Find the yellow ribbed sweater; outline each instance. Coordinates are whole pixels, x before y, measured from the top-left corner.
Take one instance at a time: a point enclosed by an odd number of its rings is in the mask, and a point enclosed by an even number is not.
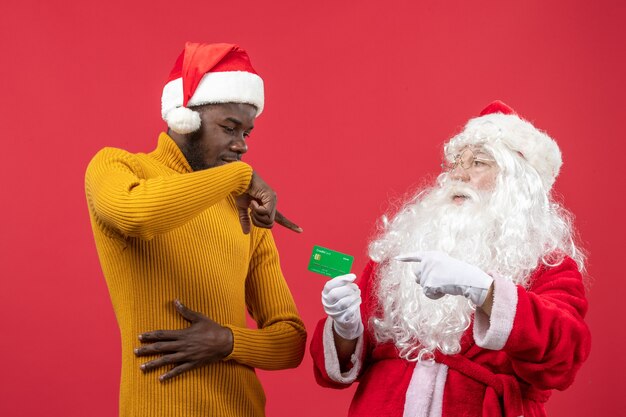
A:
[[[252,168],[241,161],[201,171],[193,172],[174,141],[164,133],[159,136],[158,149],[148,154],[132,154],[119,149],[105,148],[93,158],[86,171],[86,195],[97,249],[121,333],[122,347],[122,371],[120,389],[120,417],[264,416],[265,396],[253,369],[283,369],[297,366],[303,358],[306,333],[280,268],[278,254],[270,230],[253,227],[249,236],[242,233],[233,196],[245,192],[251,179]],[[174,309],[172,301],[177,298],[193,310],[198,311],[233,331],[234,351],[222,361],[191,371],[162,384],[157,378],[166,368],[144,375],[138,367],[149,358],[136,358],[132,350],[139,346],[138,334],[156,329],[177,329],[190,326]],[[246,325],[246,307],[257,323],[258,329],[249,329]]]

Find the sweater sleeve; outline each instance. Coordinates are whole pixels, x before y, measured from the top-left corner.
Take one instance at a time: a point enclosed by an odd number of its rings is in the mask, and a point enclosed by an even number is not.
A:
[[[278,253],[271,232],[266,229],[256,229],[260,237],[253,253],[246,283],[246,304],[250,314],[257,324],[258,330],[229,325],[225,325],[232,330],[234,339],[232,352],[225,360],[233,360],[258,369],[273,370],[297,367],[301,362],[304,354],[306,338],[306,331],[281,270]]]
[[[231,194],[240,194],[246,191],[252,176],[252,167],[242,162],[236,162],[219,167],[188,173],[173,173],[169,175],[147,179],[136,156],[120,149],[105,148],[96,155],[87,168],[85,186],[89,207],[96,220],[103,228],[115,231],[125,237],[135,237],[148,240],[156,235],[165,233],[183,225],[204,210]]]
[[[494,296],[494,305],[490,323],[485,326],[497,327],[500,316],[513,323],[502,334],[502,349],[509,357],[516,375],[523,380],[541,389],[564,389],[571,385],[578,370],[589,354],[591,336],[584,319],[588,307],[581,275],[574,261],[566,257],[560,265],[553,267],[543,267],[532,277],[530,290],[508,283],[512,291],[502,283],[499,296],[497,287]],[[477,325],[490,319],[476,315]],[[499,298],[507,300],[498,308]]]

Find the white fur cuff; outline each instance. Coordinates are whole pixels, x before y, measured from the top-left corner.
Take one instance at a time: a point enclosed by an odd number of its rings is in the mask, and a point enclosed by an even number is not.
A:
[[[332,318],[328,317],[324,325],[323,338],[325,366],[329,378],[336,382],[344,384],[350,384],[356,380],[361,369],[362,363],[361,359],[363,350],[363,334],[357,339],[357,343],[355,351],[351,358],[353,366],[350,370],[344,373],[341,372],[334,340],[333,327],[333,322]]]
[[[477,345],[483,348],[493,350],[501,350],[507,341],[512,329],[518,301],[517,292],[517,286],[508,280],[496,276],[494,279],[494,296],[491,317],[489,317],[479,308],[476,309],[474,326],[474,338]]]

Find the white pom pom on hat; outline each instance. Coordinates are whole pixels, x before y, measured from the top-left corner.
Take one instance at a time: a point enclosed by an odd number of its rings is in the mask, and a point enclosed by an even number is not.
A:
[[[201,119],[199,113],[186,107],[176,107],[168,112],[165,116],[165,121],[172,130],[180,134],[186,134],[191,133],[199,129],[201,125]]]
[[[199,129],[201,125],[200,115],[188,107],[206,104],[229,103],[244,103],[254,105],[257,110],[256,116],[260,115],[264,106],[264,90],[263,81],[253,68],[246,51],[234,44],[203,44],[187,42],[184,49],[178,58],[170,74],[168,81],[163,90],[161,111],[163,119],[173,131],[182,134],[190,133]]]
[[[469,120],[461,133],[450,140],[446,147],[455,148],[460,140],[464,142],[468,139],[480,137],[482,142],[501,141],[514,152],[518,152],[538,173],[548,191],[553,185],[562,165],[562,158],[560,150],[555,141],[544,132],[536,128],[529,122],[520,117],[513,109],[501,101],[496,100],[481,111],[478,117]]]

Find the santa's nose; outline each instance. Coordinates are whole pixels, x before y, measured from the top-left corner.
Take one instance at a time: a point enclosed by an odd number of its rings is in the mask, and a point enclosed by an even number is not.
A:
[[[461,167],[458,163],[452,170],[449,174],[451,179],[459,181],[467,182],[470,178],[469,175],[466,170]]]

